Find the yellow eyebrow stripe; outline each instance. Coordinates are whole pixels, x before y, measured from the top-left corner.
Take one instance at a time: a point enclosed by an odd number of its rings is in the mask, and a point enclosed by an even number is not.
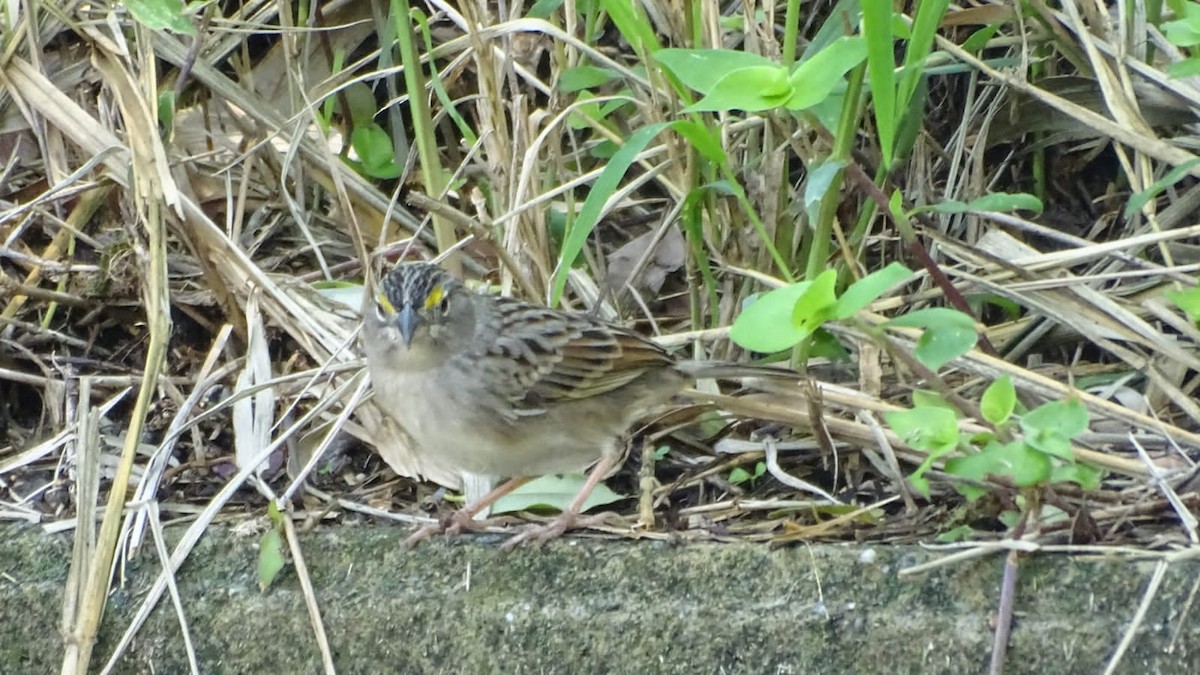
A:
[[[434,286],[430,291],[424,303],[424,309],[430,309],[437,305],[442,301],[444,294],[443,290],[441,286]]]
[[[388,313],[395,313],[395,309],[385,293],[378,293],[376,297],[376,301],[380,307],[381,307]]]

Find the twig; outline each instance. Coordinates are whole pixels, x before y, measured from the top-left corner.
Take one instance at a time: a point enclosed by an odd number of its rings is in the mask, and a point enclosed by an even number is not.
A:
[[[1144,621],[1147,612],[1165,576],[1169,563],[1165,560],[1160,560],[1151,577],[1135,615],[1112,656],[1106,665],[1103,675],[1110,675],[1115,672],[1117,666],[1133,640],[1138,629]]]

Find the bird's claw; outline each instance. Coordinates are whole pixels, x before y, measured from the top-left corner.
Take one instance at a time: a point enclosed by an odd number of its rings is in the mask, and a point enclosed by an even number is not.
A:
[[[509,539],[499,548],[503,552],[508,552],[527,542],[533,542],[535,546],[540,546],[551,540],[561,536],[570,529],[583,529],[608,523],[618,515],[612,512],[605,512],[591,516],[583,516],[577,513],[563,512],[546,524],[532,527]]]

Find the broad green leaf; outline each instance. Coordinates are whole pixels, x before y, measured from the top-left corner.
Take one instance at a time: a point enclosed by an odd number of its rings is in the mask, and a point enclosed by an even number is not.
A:
[[[173,32],[190,36],[197,36],[197,29],[185,14],[183,0],[126,0],[124,4],[134,19],[151,30],[168,30]]]
[[[861,37],[843,36],[799,65],[790,76],[792,95],[786,102],[785,107],[794,111],[807,109],[827,99],[835,89],[844,82],[844,76],[848,71],[857,66],[865,59],[867,50],[865,42]]]
[[[1028,487],[1049,481],[1051,473],[1051,462],[1049,456],[1029,447],[1023,442],[1015,441],[1007,444],[991,443],[980,452],[947,460],[945,466],[947,472],[966,478],[982,481],[989,475],[1007,477],[1019,487]]]
[[[957,408],[944,399],[941,395],[936,392],[922,389],[915,389],[912,393],[912,408],[932,407],[944,408],[954,413],[957,419],[958,415]]]
[[[284,543],[281,535],[283,514],[279,511],[276,501],[272,500],[268,505],[267,515],[271,525],[261,538],[258,560],[258,578],[260,591],[265,591],[272,583],[285,564]]]
[[[917,407],[910,410],[884,412],[884,419],[894,432],[898,435],[912,448],[929,452],[936,457],[954,450],[957,446],[960,434],[954,412],[940,407]]]
[[[258,560],[258,580],[260,591],[264,591],[269,588],[285,564],[284,559],[282,538],[278,530],[273,528],[265,531],[261,539]]]
[[[1007,421],[1014,411],[1016,401],[1015,388],[1009,375],[1005,374],[988,386],[981,398],[980,409],[985,419],[996,425],[1000,425]]]
[[[1082,463],[1076,463],[1056,466],[1051,473],[1051,481],[1055,483],[1062,482],[1073,482],[1085,489],[1098,489],[1103,475],[1103,471],[1095,467]]]
[[[819,218],[820,205],[838,174],[845,166],[845,162],[827,159],[820,162],[814,166],[810,166],[803,195],[805,210],[811,221],[816,222]]]
[[[377,124],[372,124],[355,127],[351,137],[351,143],[358,157],[363,173],[370,177],[384,179],[393,179],[403,174],[403,167],[394,161],[394,150],[392,142],[386,131]]]
[[[774,353],[794,346],[808,336],[793,324],[792,315],[798,301],[813,284],[808,281],[803,281],[762,294],[747,306],[734,321],[729,334],[730,339],[743,348],[761,353]]]
[[[708,94],[719,81],[734,71],[754,67],[779,67],[778,63],[760,55],[739,51],[723,49],[686,49],[666,48],[655,53],[654,57],[657,62],[668,69],[683,84],[689,88],[702,94]]]
[[[832,309],[836,301],[835,289],[837,278],[837,274],[835,270],[830,269],[823,272],[814,279],[811,286],[796,302],[792,314],[792,324],[802,334],[807,335],[814,331],[829,318]]]
[[[834,335],[822,327],[814,332],[809,343],[809,355],[813,358],[823,358],[833,362],[846,362],[850,360],[850,353],[837,339]]]
[[[1022,430],[1027,434],[1036,431],[1052,431],[1060,434],[1068,439],[1072,438],[1087,430],[1089,416],[1086,408],[1078,398],[1071,398],[1064,401],[1052,401],[1044,404],[1023,416],[1021,420]]]
[[[1056,431],[1047,429],[1039,429],[1025,432],[1024,440],[1027,445],[1047,455],[1059,458],[1067,462],[1075,462],[1074,454],[1071,448],[1070,438]]]
[[[1166,70],[1167,74],[1172,78],[1180,79],[1194,76],[1200,73],[1200,58],[1192,57],[1184,60],[1171,63]]]
[[[842,320],[852,317],[886,292],[901,283],[906,282],[916,276],[900,263],[894,262],[884,268],[871,273],[850,285],[837,301],[833,318],[837,320]]]
[[[914,357],[927,367],[935,371],[950,361],[968,352],[974,345],[978,338],[972,318],[962,312],[946,308],[930,308],[909,313],[891,320],[887,324],[904,327],[920,327],[925,329],[914,350]]]
[[[535,479],[499,499],[493,504],[492,513],[504,513],[529,510],[550,509],[564,511],[578,495],[587,479],[583,474],[568,474],[563,476],[543,476]],[[583,512],[624,499],[625,497],[616,493],[601,483],[592,492],[585,501],[582,508]]]
[[[1200,4],[1193,2],[1182,3],[1182,16],[1176,20],[1168,22],[1162,24],[1161,28],[1168,41],[1177,46],[1184,47],[1190,47],[1200,44]]]
[[[685,108],[683,112],[695,112],[740,110],[752,112],[766,110],[781,106],[792,94],[793,90],[785,69],[778,65],[745,68],[732,72],[720,79],[701,100]]]

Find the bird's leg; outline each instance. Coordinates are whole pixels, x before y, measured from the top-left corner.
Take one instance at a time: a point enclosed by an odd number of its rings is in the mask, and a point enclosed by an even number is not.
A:
[[[544,526],[534,527],[511,538],[501,546],[501,550],[506,552],[527,541],[532,540],[542,543],[562,535],[569,529],[587,527],[605,522],[613,517],[613,513],[607,512],[583,518],[580,513],[585,502],[597,485],[617,464],[620,458],[620,453],[605,453],[588,475],[587,479],[577,495],[566,509]]]
[[[493,489],[475,502],[467,505],[453,513],[447,518],[437,523],[423,527],[405,540],[404,544],[405,548],[411,548],[421,541],[435,534],[444,533],[448,535],[456,534],[462,531],[475,529],[477,525],[474,520],[476,515],[499,499],[531,480],[531,477],[518,477],[509,480]]]

